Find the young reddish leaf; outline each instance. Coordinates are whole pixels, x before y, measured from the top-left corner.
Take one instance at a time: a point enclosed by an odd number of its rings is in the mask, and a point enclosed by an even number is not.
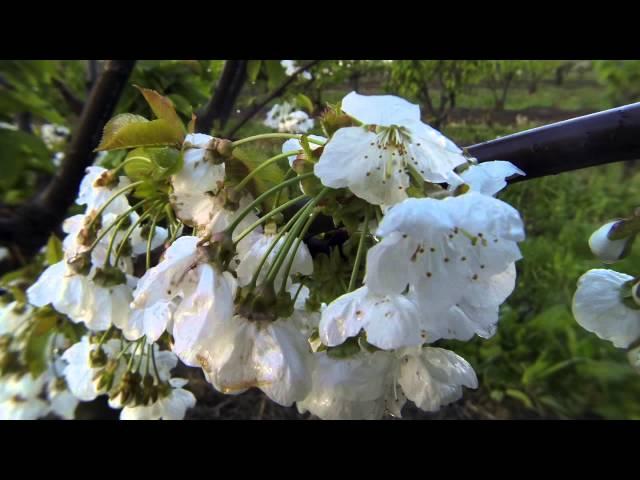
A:
[[[127,114],[121,114],[109,121],[105,127],[102,139],[96,151],[116,150],[126,148],[131,148],[143,146],[155,146],[180,145],[184,138],[184,133],[176,129],[175,125],[164,119],[160,119],[149,121],[143,117],[137,115]]]
[[[181,134],[185,132],[184,125],[176,112],[175,107],[170,98],[161,95],[154,90],[145,88],[135,85],[134,85],[142,94],[156,116],[160,119],[164,119],[170,124],[174,125],[176,129],[180,130]]]

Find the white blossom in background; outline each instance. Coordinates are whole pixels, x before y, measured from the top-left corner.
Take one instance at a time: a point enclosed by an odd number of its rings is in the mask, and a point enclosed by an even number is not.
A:
[[[351,92],[342,101],[341,107],[343,111],[360,122],[362,126],[340,128],[326,145],[314,171],[325,186],[336,188],[349,188],[355,195],[375,205],[392,205],[407,198],[406,191],[410,183],[410,169],[426,181],[434,183],[460,183],[460,177],[454,172],[454,168],[467,162],[460,148],[438,131],[421,122],[419,106],[392,95],[366,96]]]
[[[305,133],[314,127],[314,120],[306,113],[300,110],[294,110],[294,106],[284,101],[282,104],[275,104],[269,111],[264,122],[265,126],[275,129],[280,132],[297,133]]]
[[[18,330],[27,320],[33,309],[30,305],[21,304],[16,301],[14,301],[0,307],[0,335],[12,334]]]
[[[34,420],[46,416],[50,410],[48,403],[41,398],[42,391],[46,380],[45,373],[35,379],[29,372],[22,375],[11,375],[0,378],[0,420]]]
[[[293,75],[299,68],[295,60],[281,60],[281,65],[285,70],[285,75],[289,76]],[[300,74],[303,79],[309,80],[313,79],[311,73],[305,70]]]
[[[45,124],[41,126],[40,134],[42,139],[49,149],[54,149],[68,138],[70,134],[70,130],[66,127],[60,125],[50,124]]]
[[[573,299],[573,313],[577,322],[585,329],[596,334],[599,338],[610,341],[618,348],[626,348],[640,337],[640,305],[636,305],[634,300],[629,296],[628,302],[623,302],[623,294],[630,290],[628,283],[634,280],[632,276],[605,269],[592,269],[578,279],[578,286]]]

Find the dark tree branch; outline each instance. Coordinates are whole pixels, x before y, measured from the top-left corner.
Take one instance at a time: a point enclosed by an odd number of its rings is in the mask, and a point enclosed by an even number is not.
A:
[[[88,92],[92,89],[96,82],[99,75],[99,60],[87,60],[87,65],[86,88]]]
[[[58,79],[53,79],[52,83],[60,93],[66,103],[73,114],[77,115],[81,114],[84,106],[84,102],[75,96],[75,95],[63,82]]]
[[[280,97],[295,80],[299,74],[317,64],[321,60],[313,60],[300,67],[277,88],[262,101],[252,107],[226,136],[232,138],[242,126],[243,126],[256,115],[270,102],[276,98]]]
[[[25,256],[33,255],[46,242],[49,235],[64,219],[68,209],[73,203],[77,195],[79,185],[85,173],[86,167],[91,165],[95,156],[93,150],[99,142],[104,126],[111,117],[136,60],[113,60],[107,62],[106,67],[90,94],[67,149],[61,167],[42,192],[25,204],[21,205],[10,214],[0,218],[0,244],[17,245]]]
[[[209,133],[212,129],[215,121],[218,119],[223,127],[226,123],[244,83],[246,78],[246,72],[247,60],[226,60],[222,73],[217,83],[210,101],[197,113],[196,126],[196,132]]]
[[[640,159],[640,102],[528,130],[471,146],[467,148],[468,152],[480,161],[505,160],[512,162],[526,173],[527,177],[517,177],[512,182],[525,181],[533,178],[560,173],[602,164]]]

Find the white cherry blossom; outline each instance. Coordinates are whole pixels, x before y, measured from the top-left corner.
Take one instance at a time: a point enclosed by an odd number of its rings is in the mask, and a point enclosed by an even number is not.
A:
[[[425,341],[421,336],[420,313],[416,304],[405,296],[400,294],[378,295],[369,291],[368,287],[364,286],[354,291],[343,295],[332,302],[323,310],[319,327],[319,332],[322,343],[328,346],[334,346],[342,344],[348,337],[356,336],[363,329],[366,333],[366,338],[368,343],[385,350],[418,345]]]
[[[87,213],[97,210],[105,204],[116,191],[130,184],[129,178],[123,176],[119,177],[118,181],[115,185],[107,186],[100,186],[95,184],[109,175],[109,171],[104,168],[96,166],[91,166],[86,169],[87,173],[80,184],[78,197],[75,202],[79,205],[86,205]],[[125,195],[119,195],[105,208],[104,213],[112,213],[118,215],[127,211],[130,207],[129,203]]]
[[[207,225],[211,220],[212,215],[220,208],[215,198],[223,186],[225,174],[225,164],[214,165],[208,150],[216,139],[208,135],[202,134],[189,134],[185,139],[184,164],[181,171],[171,177],[171,182],[173,189],[171,199],[176,212],[176,216],[188,225],[199,226]]]
[[[626,348],[637,339],[640,338],[640,309],[633,308],[623,302],[623,294],[628,282],[633,280],[632,276],[605,269],[593,269],[582,275],[578,281],[578,286],[573,299],[573,313],[577,322],[585,329],[596,334],[599,338],[610,341],[618,348]]]
[[[607,236],[622,222],[618,220],[606,223],[595,231],[589,238],[589,245],[592,252],[603,262],[609,264],[614,263],[622,258],[628,250],[634,240],[635,234],[626,238],[616,240],[612,240]]]
[[[41,397],[42,392],[46,379],[46,375],[42,374],[36,378],[29,373],[19,375],[16,374],[7,376],[0,379],[0,420],[34,420],[45,416],[49,413],[50,409],[49,405]]]
[[[414,347],[393,352],[379,351],[372,353],[361,352],[352,357],[344,359],[332,358],[325,353],[316,354],[312,379],[312,389],[308,396],[297,405],[300,412],[309,411],[323,419],[343,420],[364,419],[380,419],[386,412],[399,417],[406,399],[413,401],[423,411],[436,411],[442,406],[458,400],[463,395],[462,387],[477,388],[477,378],[470,364],[454,353],[445,349],[429,347]]]
[[[475,283],[506,270],[509,265],[522,257],[517,242],[524,240],[523,224],[518,212],[507,204],[492,197],[473,192],[440,200],[428,198],[409,199],[391,208],[384,217],[376,233],[383,240],[367,252],[366,283],[370,290],[379,294],[402,293],[409,284],[415,291],[417,300],[423,308],[436,312],[450,307],[463,297],[469,288]]]
[[[310,367],[311,353],[305,337],[288,321],[281,319],[274,321],[251,321],[238,314],[217,326],[216,331],[202,352],[197,355],[197,359],[209,382],[219,391],[229,394],[239,394],[252,387],[260,388],[267,396],[280,405],[289,406],[294,402],[302,399],[307,395],[310,385]]]
[[[73,345],[63,353],[61,358],[66,364],[63,369],[62,373],[72,394],[81,401],[90,401],[95,399],[99,395],[107,392],[98,388],[97,381],[93,378],[99,369],[98,367],[92,367],[90,358],[91,352],[95,351],[98,347],[97,343],[91,343],[88,336],[84,336],[79,342]],[[108,359],[115,358],[120,350],[120,342],[112,339],[105,342],[102,347]],[[114,385],[117,384],[118,378],[123,372],[123,369],[119,367],[115,375]]]
[[[408,197],[406,191],[410,183],[409,169],[413,169],[416,175],[431,183],[459,183],[460,179],[452,170],[467,161],[462,152],[453,142],[421,121],[419,107],[398,97],[388,95],[365,96],[352,92],[342,100],[342,110],[361,122],[364,126],[340,128],[326,145],[314,171],[325,186],[336,188],[349,188],[354,194],[372,204],[389,205],[397,203]]]

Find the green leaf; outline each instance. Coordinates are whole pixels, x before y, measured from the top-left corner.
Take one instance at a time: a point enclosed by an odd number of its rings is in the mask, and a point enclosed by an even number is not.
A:
[[[305,109],[311,114],[313,113],[314,109],[314,105],[312,100],[307,96],[301,93],[299,93],[296,98],[298,105]]]
[[[178,131],[184,135],[185,131],[184,125],[179,117],[171,100],[167,97],[160,95],[157,91],[134,85],[143,95],[145,99],[158,119],[166,120],[171,125]]]
[[[166,147],[142,147],[131,151],[125,160],[127,163],[124,168],[125,172],[130,179],[134,181],[147,179],[154,180],[158,180],[166,178],[180,170],[182,166],[182,155],[180,151],[174,148]]]
[[[48,265],[52,265],[61,261],[64,257],[62,243],[58,237],[52,234],[49,238],[46,248],[45,258]]]
[[[249,60],[247,64],[247,76],[251,82],[255,82],[258,76],[262,62],[261,60]]]
[[[521,391],[513,389],[506,389],[505,394],[520,401],[528,408],[533,409],[534,407],[533,403],[525,393]]]
[[[332,358],[341,359],[348,358],[355,355],[361,351],[360,346],[356,337],[349,337],[345,342],[338,346],[334,347],[329,347],[327,350],[327,356]]]
[[[36,314],[34,325],[31,329],[25,345],[24,355],[25,361],[30,372],[34,377],[39,376],[47,367],[48,343],[57,321],[57,315],[52,311],[47,309]]]
[[[44,143],[39,137],[22,131],[3,128],[0,128],[0,165],[2,165],[2,173],[0,176],[0,188],[5,189],[9,189],[18,181],[25,170],[29,166],[41,169],[51,173],[52,165],[49,151]]]
[[[279,60],[265,60],[264,63],[266,68],[268,80],[268,88],[273,91],[276,88],[286,79],[286,75],[285,70],[281,65]]]
[[[176,146],[181,143],[184,137],[184,133],[180,130],[176,129],[175,125],[164,119],[159,119],[150,121],[138,115],[128,114],[120,114],[109,121],[105,127],[102,139],[95,151],[103,151],[146,146],[163,146],[172,145]]]
[[[246,175],[267,159],[262,151],[249,146],[234,148],[233,155],[233,161],[229,162],[227,174],[227,178],[232,182],[238,182]],[[255,197],[272,187],[281,182],[284,177],[284,170],[275,164],[272,164],[262,170],[258,175],[254,176],[248,186],[249,189]],[[266,200],[267,203],[266,208],[276,198],[273,196]],[[286,164],[286,158],[282,161]]]

